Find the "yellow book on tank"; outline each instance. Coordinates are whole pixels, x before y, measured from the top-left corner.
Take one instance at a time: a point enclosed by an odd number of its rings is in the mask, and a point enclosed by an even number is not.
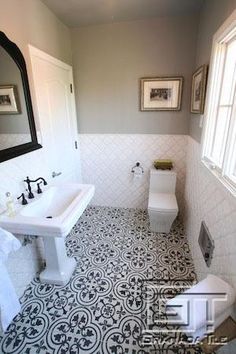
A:
[[[154,167],[157,169],[171,169],[173,168],[173,164],[171,160],[167,159],[159,159],[154,161]]]

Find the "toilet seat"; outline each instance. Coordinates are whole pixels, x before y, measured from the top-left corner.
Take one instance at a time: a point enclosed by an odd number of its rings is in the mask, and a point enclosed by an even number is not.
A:
[[[149,195],[148,210],[151,211],[161,212],[170,213],[178,213],[178,206],[175,194],[161,193],[150,193]]]

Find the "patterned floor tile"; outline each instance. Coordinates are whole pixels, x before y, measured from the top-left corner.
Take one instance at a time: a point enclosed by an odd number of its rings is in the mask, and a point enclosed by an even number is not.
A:
[[[41,284],[36,277],[27,288],[21,299],[22,309],[8,328],[0,343],[0,353],[31,354],[82,354],[86,353],[103,354],[121,354],[174,353],[187,354],[200,353],[199,349],[176,344],[176,339],[180,334],[172,330],[171,334],[164,334],[162,328],[168,329],[168,325],[165,321],[164,309],[166,300],[175,295],[172,285],[185,286],[190,286],[196,279],[189,249],[184,232],[182,224],[177,220],[168,235],[150,232],[147,212],[142,210],[101,207],[89,207],[72,230],[66,241],[68,255],[76,258],[77,266],[69,283],[64,286]]]

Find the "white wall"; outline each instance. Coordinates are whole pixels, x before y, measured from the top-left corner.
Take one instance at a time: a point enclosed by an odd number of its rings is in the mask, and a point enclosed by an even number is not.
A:
[[[23,144],[31,142],[31,135],[29,134],[4,134],[0,133],[0,150],[5,149]]]
[[[149,183],[149,170],[152,165],[154,160],[160,158],[169,158],[173,160],[177,176],[177,197],[180,209],[183,215],[184,203],[185,165],[187,141],[187,136],[183,135],[164,135],[142,134],[81,134],[79,137],[81,153],[82,177],[84,182],[94,184],[96,188],[95,196],[91,204],[117,207],[136,208],[147,208]],[[133,176],[131,170],[138,160],[143,167],[145,172],[141,180],[133,180]]]
[[[199,280],[203,279],[209,274],[214,274],[224,279],[232,285],[236,290],[236,199],[212,174],[201,162],[201,145],[200,145],[202,130],[199,126],[200,115],[191,115],[190,120],[190,133],[187,156],[186,167],[186,187],[185,191],[186,209],[186,231],[192,254],[196,273]],[[197,47],[196,67],[209,63],[213,36],[217,30],[236,7],[236,0],[226,0],[222,1],[214,0],[209,0],[204,3],[200,18],[199,31]],[[215,242],[215,248],[211,265],[208,269],[206,265],[200,250],[198,242],[199,233],[202,221],[204,220]],[[220,349],[218,353],[230,354],[236,352],[236,343],[234,339],[229,345]],[[233,315],[236,315],[236,309]]]
[[[212,174],[201,162],[201,145],[190,137],[189,138],[186,166],[187,166],[186,175],[186,189],[185,193],[186,205],[186,220],[185,220],[187,236],[189,241],[192,254],[197,275],[199,279],[203,279],[207,274],[211,273],[223,278],[236,288],[236,199]],[[215,242],[215,248],[212,263],[210,269],[206,266],[198,244],[198,239],[201,223],[204,220]]]
[[[9,273],[18,297],[20,297],[24,292],[26,287],[32,280],[36,275],[36,274],[44,265],[44,249],[43,242],[42,238],[30,238],[30,243],[26,244],[22,247],[16,252],[12,253],[6,262],[6,266]],[[23,245],[24,242],[24,236],[18,235],[18,238]]]
[[[201,162],[201,145],[189,136],[188,141],[188,145],[186,165],[185,214],[185,223],[187,236],[191,251],[198,280],[201,280],[209,274],[215,274],[229,283],[236,289],[236,199],[212,174]],[[199,233],[202,221],[206,221],[205,222],[215,243],[215,247],[212,262],[209,268],[206,265],[198,243]],[[231,354],[236,352],[236,343],[235,340],[219,350],[219,354]],[[236,317],[236,305],[231,316]]]

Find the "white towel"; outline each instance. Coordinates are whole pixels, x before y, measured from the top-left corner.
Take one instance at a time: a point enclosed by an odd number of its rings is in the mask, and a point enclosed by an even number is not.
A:
[[[19,240],[9,232],[0,228],[0,261],[6,261],[7,257],[10,252],[18,250],[21,246],[21,244]]]
[[[19,312],[21,308],[20,303],[17,297],[16,293],[9,276],[7,270],[5,266],[1,261],[0,264],[0,285],[1,283],[0,292],[0,306],[1,322],[3,330],[4,331],[5,331],[13,319]]]
[[[6,268],[3,262],[7,259],[9,252],[15,251],[21,247],[21,243],[10,233],[0,228],[0,309],[1,323],[4,332],[11,322],[13,318],[17,315],[21,308],[20,303],[18,299],[11,281]]]

